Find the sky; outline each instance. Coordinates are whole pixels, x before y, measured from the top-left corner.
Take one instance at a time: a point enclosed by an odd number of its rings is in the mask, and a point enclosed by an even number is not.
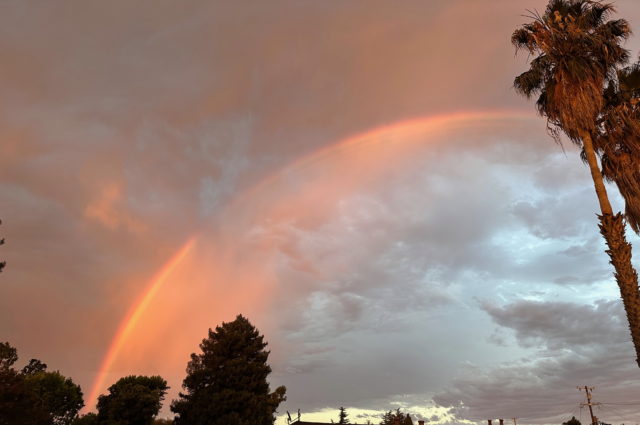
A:
[[[7,240],[0,253],[7,266],[0,276],[0,338],[17,347],[21,364],[35,356],[81,385],[89,412],[109,385],[129,374],[160,374],[171,387],[160,416],[170,416],[168,405],[180,389],[189,357],[210,329],[243,313],[264,334],[270,350],[271,387],[287,386],[287,398],[278,413],[302,411],[302,420],[336,420],[339,406],[345,406],[353,421],[377,423],[382,412],[399,407],[430,424],[458,424],[516,417],[519,424],[559,424],[573,416],[589,421],[578,386],[595,386],[596,415],[607,424],[640,423],[640,377],[619,296],[597,227],[597,203],[587,170],[571,143],[556,144],[530,101],[519,97],[512,88],[513,77],[527,69],[527,54],[516,55],[509,37],[532,10],[544,11],[544,0],[320,1],[66,1],[5,0],[0,5],[0,235]],[[617,14],[639,28],[640,6],[634,0],[619,0]],[[640,44],[634,37],[626,44],[636,58]],[[620,195],[610,187],[614,207],[621,209]]]

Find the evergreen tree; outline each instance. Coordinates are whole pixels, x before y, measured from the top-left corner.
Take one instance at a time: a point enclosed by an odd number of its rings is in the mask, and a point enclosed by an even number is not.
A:
[[[405,416],[399,408],[394,412],[393,410],[389,410],[382,418],[382,422],[380,422],[380,425],[404,425],[408,416],[410,422],[411,420],[408,414]]]
[[[398,407],[395,412],[390,410],[384,414],[380,425],[413,425],[413,422],[409,414],[404,414]]]
[[[348,424],[350,423],[348,417],[348,415],[346,411],[346,408],[342,407],[340,407],[339,414],[339,419],[338,424]]]
[[[286,399],[285,395],[286,389],[283,385],[271,393],[267,377],[272,370],[267,363],[269,351],[265,350],[267,344],[254,326],[241,314],[234,321],[217,326],[214,332],[210,329],[207,337],[200,343],[201,354],[192,354],[187,369],[187,375],[183,383],[184,393],[180,393],[180,398],[172,403],[171,410],[176,414],[175,425],[272,425],[275,419],[274,415],[279,404]]]

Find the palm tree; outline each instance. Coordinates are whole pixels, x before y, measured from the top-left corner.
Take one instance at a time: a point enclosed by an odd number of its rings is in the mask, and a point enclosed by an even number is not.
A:
[[[616,184],[625,201],[625,217],[627,222],[636,233],[640,233],[640,63],[636,63],[631,66],[620,69],[616,72],[615,78],[610,79],[604,92],[605,106],[601,119],[600,131],[595,140],[596,149],[600,152],[602,164],[602,172],[605,179]]]
[[[535,94],[539,94],[536,104],[539,113],[547,118],[547,125],[556,141],[562,131],[574,143],[580,147],[583,160],[588,164],[601,211],[599,228],[608,246],[607,253],[615,270],[614,276],[619,286],[637,356],[636,361],[640,367],[640,294],[637,275],[631,263],[631,245],[626,241],[624,219],[620,212],[614,215],[598,163],[596,149],[603,147],[594,145],[594,138],[599,141],[603,112],[605,108],[605,86],[620,67],[628,62],[629,54],[621,45],[631,32],[628,24],[624,19],[608,20],[609,16],[615,11],[613,5],[591,0],[550,0],[543,15],[531,13],[533,21],[517,29],[510,39],[517,49],[523,49],[536,57],[531,61],[530,69],[515,78],[514,86],[517,91],[529,98]]]

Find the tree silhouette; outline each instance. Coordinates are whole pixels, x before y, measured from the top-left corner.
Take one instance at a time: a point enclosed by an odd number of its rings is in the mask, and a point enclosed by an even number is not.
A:
[[[275,419],[274,415],[279,404],[286,399],[285,395],[286,389],[283,385],[271,393],[267,377],[272,370],[267,363],[269,352],[265,350],[267,344],[254,326],[241,314],[234,321],[217,326],[214,332],[210,328],[207,336],[200,345],[201,353],[191,355],[183,385],[186,393],[180,393],[180,398],[172,403],[171,410],[176,414],[175,425],[272,425]]]
[[[9,344],[8,342],[0,342],[0,371],[4,371],[9,370],[14,363],[18,360],[17,349]]]
[[[406,414],[402,412],[400,408],[397,408],[395,412],[390,410],[384,414],[380,425],[413,425],[413,421],[408,413]]]
[[[51,418],[40,404],[36,395],[27,384],[21,375],[13,369],[0,370],[0,425],[13,425],[17,424],[26,425],[51,425]]]
[[[97,425],[98,421],[97,414],[93,413],[87,413],[87,414],[80,416],[73,421],[71,425]]]
[[[78,412],[84,405],[83,394],[79,386],[70,379],[65,377],[57,371],[49,372],[42,370],[36,370],[24,376],[24,381],[30,389],[37,396],[38,402],[51,417],[51,424],[56,425],[69,425],[77,416]],[[37,365],[43,365],[39,361]]]
[[[599,227],[608,247],[606,251],[615,270],[614,274],[620,290],[637,356],[636,361],[640,367],[640,294],[636,272],[631,263],[631,245],[626,241],[624,220],[621,213],[613,214],[597,158],[597,148],[594,144],[600,130],[599,126],[605,107],[604,91],[607,79],[628,61],[629,53],[620,45],[631,33],[627,20],[607,20],[615,10],[611,4],[584,0],[550,0],[544,14],[532,16],[533,22],[524,25],[513,33],[511,40],[516,47],[536,56],[530,63],[530,69],[514,79],[515,90],[527,97],[539,94],[536,104],[539,113],[547,118],[548,127],[557,140],[561,132],[582,149],[581,156],[588,164],[601,211]]]
[[[133,425],[151,425],[160,408],[168,387],[166,381],[159,376],[128,376],[120,379],[108,389],[109,394],[99,396],[97,405],[98,413],[98,425],[118,425],[122,424]]]
[[[76,418],[78,412],[84,404],[82,398],[82,390],[71,379],[66,378],[57,371],[51,372],[46,371],[46,365],[38,360],[33,359],[19,372],[12,367],[18,359],[17,350],[8,343],[3,341],[0,345],[0,425],[12,425],[16,424],[33,425],[70,425]]]
[[[572,418],[566,422],[563,422],[562,425],[581,425],[581,422],[574,416],[572,416]]]
[[[346,408],[342,407],[340,407],[339,410],[339,419],[337,423],[340,424],[348,424],[350,423],[348,417],[348,415],[346,411]]]
[[[47,365],[39,360],[37,359],[31,359],[28,364],[23,367],[21,371],[22,375],[29,375],[34,374],[40,372],[46,371],[47,367]]]

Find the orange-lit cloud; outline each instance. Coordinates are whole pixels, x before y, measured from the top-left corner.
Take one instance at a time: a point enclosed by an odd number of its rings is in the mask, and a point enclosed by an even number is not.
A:
[[[85,217],[96,221],[111,230],[115,230],[121,226],[132,232],[141,232],[145,228],[144,224],[134,218],[123,209],[122,200],[123,196],[122,191],[122,186],[114,182],[110,182],[104,186],[96,198],[92,200],[86,207],[84,213]]]

